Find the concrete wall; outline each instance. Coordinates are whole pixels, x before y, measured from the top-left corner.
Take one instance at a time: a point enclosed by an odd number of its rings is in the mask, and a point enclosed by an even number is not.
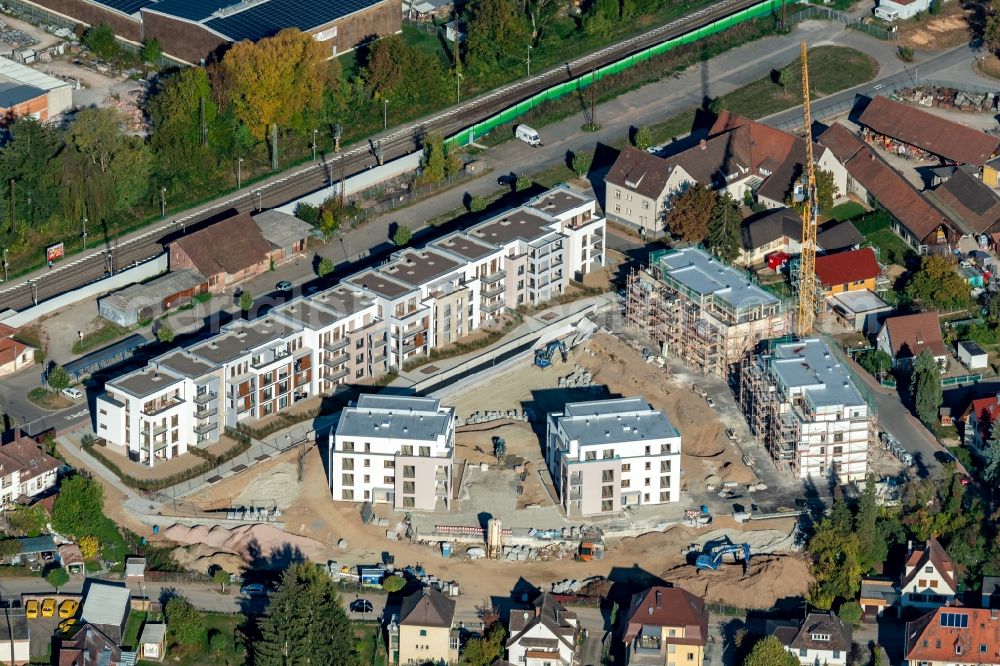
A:
[[[113,291],[125,286],[157,276],[167,270],[167,254],[163,253],[156,257],[132,268],[42,302],[38,305],[18,312],[10,311],[0,314],[0,322],[15,328],[24,326],[43,316],[74,304],[83,299]]]
[[[191,22],[179,20],[154,12],[143,11],[143,32],[146,39],[155,38],[159,40],[165,53],[191,64],[196,65],[223,51],[229,46],[229,41],[210,31]]]
[[[138,44],[141,40],[139,22],[123,14],[84,0],[25,0],[27,4],[31,4],[60,15],[72,21],[83,23],[89,26],[101,24],[105,24],[112,28],[119,37]]]

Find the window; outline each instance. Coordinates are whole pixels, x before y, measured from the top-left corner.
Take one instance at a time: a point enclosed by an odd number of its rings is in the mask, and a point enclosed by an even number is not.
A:
[[[934,571],[934,567],[929,565],[924,568],[925,573],[933,573]]]
[[[354,441],[344,441],[342,444],[342,451],[347,452],[354,452]]]
[[[602,500],[601,507],[602,512],[609,512],[613,510],[613,501],[609,499],[607,500]]]
[[[342,492],[342,499],[346,501],[354,501],[354,491],[351,489],[344,489]]]
[[[354,486],[354,478],[353,474],[342,474],[342,486]]]
[[[415,482],[411,481],[405,481],[403,484],[403,494],[415,494]]]
[[[406,478],[411,479],[415,478],[415,466],[410,465],[406,465],[403,469],[403,477]]]
[[[812,640],[825,642],[830,640],[830,635],[828,634],[814,633],[810,635]]]
[[[602,482],[606,483],[614,481],[614,474],[613,470],[602,470]]]
[[[390,485],[394,483],[394,477],[390,476],[384,476],[383,479],[383,483]]]
[[[613,491],[612,486],[608,485],[609,486],[602,486],[602,498],[608,499],[613,497]]]
[[[671,637],[675,637],[676,635],[676,629],[672,628],[668,628],[668,636]]]
[[[368,484],[370,483],[370,475],[363,475],[363,483]]]
[[[459,636],[451,636],[450,639],[450,649],[457,651],[459,648]]]
[[[363,467],[368,468],[371,466],[370,463],[371,462],[370,459],[366,458],[364,458],[363,461]]]
[[[354,470],[354,458],[344,458],[342,462],[342,469],[346,471],[350,471]]]
[[[415,508],[415,501],[414,497],[403,496],[402,500],[402,504],[403,508]]]
[[[651,480],[648,476],[647,478],[646,476],[644,484],[645,487],[649,487],[651,484]]]
[[[400,455],[407,456],[413,456],[413,449],[412,445],[401,445]]]
[[[596,460],[596,452],[594,451],[589,451],[585,452],[585,460],[587,461],[591,461]]]
[[[604,449],[602,457],[605,459],[610,459],[614,457],[614,449]]]
[[[983,643],[979,644],[979,649],[980,653],[986,653],[987,651],[987,645]]]
[[[942,613],[940,617],[940,623],[942,627],[968,628],[968,615],[963,613],[951,613]]]
[[[420,446],[418,450],[419,452],[419,456],[424,457],[429,457],[430,455],[430,447],[428,446]]]
[[[671,469],[671,461],[665,460],[666,461],[661,461],[660,470],[661,473],[670,473]]]
[[[693,661],[694,659],[694,653],[689,652],[687,655],[687,660],[689,661]]]
[[[621,470],[623,473],[627,473],[631,471],[631,465],[628,463],[626,463],[622,465]]]
[[[624,488],[629,488],[630,486],[630,480],[628,479],[623,479],[621,483],[621,487]]]
[[[426,637],[427,635],[427,630],[423,629],[419,630],[419,636],[422,637]]]
[[[386,469],[392,469],[395,467],[394,460],[385,460],[382,466]]]
[[[807,657],[808,653],[807,649],[803,648],[799,648],[799,656],[802,657]]]
[[[840,657],[840,651],[838,650],[834,650],[832,655],[834,659],[839,659]]]
[[[651,463],[652,462],[649,461],[645,462],[645,469],[646,471],[650,471],[651,469]]]

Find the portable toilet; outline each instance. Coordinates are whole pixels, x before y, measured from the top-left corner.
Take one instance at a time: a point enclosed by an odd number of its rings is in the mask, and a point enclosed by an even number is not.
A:
[[[452,543],[444,541],[446,542],[441,542],[441,553],[444,558],[450,558],[452,554]]]

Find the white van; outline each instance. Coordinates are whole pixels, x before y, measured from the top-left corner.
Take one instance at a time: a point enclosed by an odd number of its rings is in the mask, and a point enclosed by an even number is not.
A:
[[[523,124],[519,124],[515,129],[515,137],[520,140],[525,142],[534,147],[542,145],[541,139],[536,131],[532,128]]]

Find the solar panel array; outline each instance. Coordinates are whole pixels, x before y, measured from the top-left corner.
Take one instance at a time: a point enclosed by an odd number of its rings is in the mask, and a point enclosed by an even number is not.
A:
[[[172,16],[193,21],[201,21],[209,17],[217,10],[235,4],[238,0],[161,0],[157,1],[153,0],[149,9]]]
[[[99,3],[112,9],[130,15],[140,12],[139,10],[154,4],[156,0],[98,0]]]
[[[222,18],[214,18],[204,22],[206,26],[228,37],[233,41],[256,40],[275,34],[285,28],[294,27],[304,31],[310,30],[357,11],[377,4],[381,0],[310,0],[306,2],[299,0],[269,0],[258,5]],[[199,0],[188,0],[195,3]]]

